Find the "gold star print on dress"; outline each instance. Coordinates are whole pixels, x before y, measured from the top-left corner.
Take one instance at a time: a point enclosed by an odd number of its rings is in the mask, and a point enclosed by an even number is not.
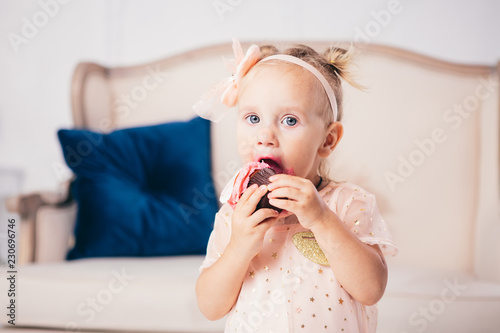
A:
[[[278,219],[266,233],[259,254],[251,260],[236,302],[227,317],[225,332],[305,332],[354,332],[375,333],[377,324],[377,306],[365,306],[352,297],[338,282],[312,231],[304,228],[294,215],[286,219]],[[378,211],[372,196],[365,197],[362,190],[354,190],[360,187],[346,183],[339,184],[329,183],[319,192],[326,204],[351,230],[355,236],[370,244],[391,245],[390,234],[384,230],[386,226]],[[224,253],[230,240],[233,209],[228,205],[224,205],[216,216],[215,226],[209,241],[204,268],[209,267],[219,259],[218,253]]]

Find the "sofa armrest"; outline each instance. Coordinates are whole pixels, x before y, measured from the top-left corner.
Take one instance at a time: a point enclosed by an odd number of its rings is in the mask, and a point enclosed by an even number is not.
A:
[[[42,247],[48,244],[43,235],[39,235],[38,226],[47,224],[46,220],[54,218],[54,210],[61,209],[61,213],[73,221],[68,221],[71,227],[74,225],[74,213],[68,208],[74,205],[69,188],[72,181],[64,183],[60,192],[37,192],[9,197],[6,200],[5,204],[8,211],[18,214],[20,220],[18,224],[18,240],[17,263],[22,264],[32,262],[36,262],[39,256],[37,251],[48,252]],[[62,240],[54,239],[54,236],[50,236],[49,245],[51,241],[55,243],[62,241],[68,243],[68,239]],[[61,220],[61,217],[60,216],[55,220]],[[43,221],[40,225],[39,218]],[[47,233],[44,226],[44,234]],[[41,240],[41,244],[37,243]]]
[[[73,201],[65,205],[56,206],[50,205],[43,206],[38,210],[35,221],[36,225],[35,246],[35,256],[34,261],[38,263],[57,262],[65,260],[67,252],[74,244],[74,229],[76,220],[77,208],[77,203]]]

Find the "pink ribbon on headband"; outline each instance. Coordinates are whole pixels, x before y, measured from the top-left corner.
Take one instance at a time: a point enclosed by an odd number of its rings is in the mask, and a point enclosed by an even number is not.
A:
[[[236,71],[232,79],[232,83],[226,88],[221,97],[221,102],[225,105],[229,107],[234,107],[237,102],[239,84],[241,80],[248,72],[260,59],[260,48],[256,45],[251,45],[247,51],[246,55],[242,58],[243,52],[240,43],[236,40],[234,40],[233,45],[233,50],[235,54],[237,66]]]
[[[238,40],[234,39],[232,47],[235,56],[235,60],[228,60],[224,59],[226,67],[229,71],[234,73],[230,77],[222,80],[205,93],[203,94],[201,98],[193,107],[196,113],[203,118],[216,122],[220,121],[229,109],[235,106],[237,103],[239,84],[241,80],[248,72],[260,59],[260,48],[256,45],[251,45],[244,56],[241,45]]]
[[[332,88],[326,79],[315,67],[300,59],[293,56],[280,54],[270,56],[260,60],[260,48],[256,45],[251,45],[244,56],[241,45],[238,40],[233,39],[233,51],[236,59],[233,62],[225,60],[226,68],[230,70],[236,68],[232,76],[221,81],[214,86],[202,96],[201,100],[196,103],[193,107],[196,113],[203,118],[216,122],[220,121],[229,109],[236,106],[240,81],[258,61],[280,60],[296,64],[304,68],[313,74],[321,83],[328,97],[334,116],[334,122],[337,118],[337,105],[335,96]],[[226,108],[220,106],[221,102]]]

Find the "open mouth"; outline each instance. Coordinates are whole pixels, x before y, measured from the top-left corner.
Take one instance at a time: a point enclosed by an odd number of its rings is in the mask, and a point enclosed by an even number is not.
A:
[[[272,169],[278,174],[280,174],[284,172],[284,170],[281,165],[279,160],[271,157],[265,157],[263,158],[259,158],[258,160],[259,162],[263,162],[269,165],[271,169]]]

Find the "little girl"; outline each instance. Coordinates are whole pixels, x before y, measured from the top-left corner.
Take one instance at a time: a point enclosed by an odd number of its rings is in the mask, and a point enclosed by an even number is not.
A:
[[[264,162],[283,172],[270,177],[270,185],[249,186],[232,206],[226,202],[217,214],[196,288],[198,303],[202,312],[208,319],[215,320],[228,314],[225,332],[375,332],[377,323],[377,310],[375,305],[383,295],[387,280],[387,268],[383,253],[395,254],[396,250],[386,225],[379,212],[374,196],[355,184],[329,181],[323,164],[342,138],[343,128],[339,121],[342,115],[342,99],[341,78],[359,88],[350,78],[347,69],[351,59],[351,52],[340,48],[330,48],[322,56],[307,46],[299,45],[281,52],[272,46],[251,46],[244,57],[237,42],[234,46],[238,66],[234,75],[225,88],[221,100],[227,107],[237,106],[237,140],[239,153],[243,162]],[[265,194],[269,199],[269,203],[283,212],[268,208],[255,209],[258,203]],[[234,178],[223,192],[226,201],[228,192],[233,191]],[[204,115],[212,119],[216,118],[205,110]]]

